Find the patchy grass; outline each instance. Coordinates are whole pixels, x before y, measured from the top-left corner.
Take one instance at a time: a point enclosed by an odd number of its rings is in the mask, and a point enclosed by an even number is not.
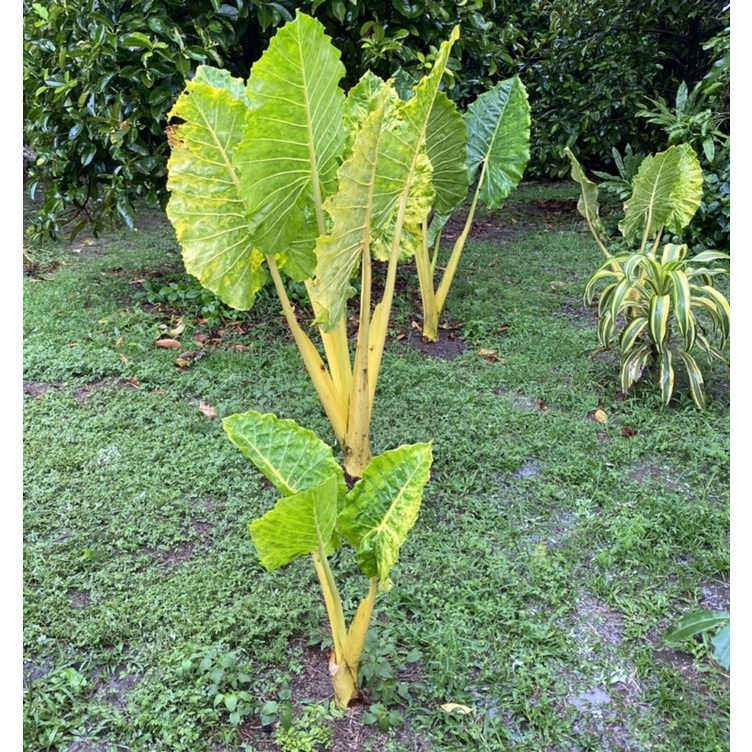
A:
[[[546,187],[526,184],[501,212],[487,212],[469,244],[448,304],[442,341],[432,348],[415,337],[417,282],[407,266],[402,273],[372,428],[375,453],[403,443],[433,440],[435,460],[421,515],[393,574],[395,589],[379,598],[363,669],[365,702],[342,713],[333,708],[326,667],[327,629],[312,567],[304,560],[269,575],[260,568],[247,533],[248,524],[274,503],[273,493],[224,436],[219,418],[252,408],[291,417],[333,443],[333,437],[271,295],[262,294],[254,310],[240,316],[193,296],[171,229],[157,213],[144,214],[139,233],[118,232],[55,250],[53,263],[36,265],[25,279],[24,320],[24,725],[27,750],[228,750],[426,750],[707,751],[729,749],[729,678],[712,663],[707,643],[688,643],[685,653],[668,648],[659,636],[676,618],[697,607],[728,608],[729,460],[728,370],[716,365],[707,375],[710,408],[700,413],[679,383],[676,399],[665,408],[649,384],[621,396],[615,356],[590,356],[596,344],[594,313],[582,305],[584,282],[601,260],[577,218],[571,186]],[[348,556],[333,557],[350,617],[365,584]],[[448,701],[470,706],[470,715],[449,715],[439,708]],[[224,697],[247,692],[239,701],[232,716]],[[180,342],[180,348],[158,347],[166,337]],[[607,423],[592,419],[597,407],[607,414]]]

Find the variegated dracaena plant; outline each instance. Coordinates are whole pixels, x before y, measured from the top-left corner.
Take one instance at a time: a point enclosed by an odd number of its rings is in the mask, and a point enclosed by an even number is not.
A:
[[[432,455],[431,444],[403,446],[372,458],[361,479],[349,491],[342,470],[334,458],[331,448],[310,431],[291,421],[251,411],[225,418],[223,424],[231,440],[281,493],[282,497],[271,510],[250,525],[252,539],[262,565],[270,572],[304,555],[311,554],[320,583],[330,623],[333,645],[329,665],[337,703],[344,708],[358,695],[358,669],[378,589],[387,590],[391,587],[390,573],[408,533],[417,519],[424,486],[429,477]],[[358,608],[348,628],[339,593],[327,558],[340,546],[342,537],[354,548],[357,563],[369,581],[369,592]]]
[[[730,332],[730,308],[727,298],[713,286],[713,277],[727,272],[714,264],[729,256],[709,249],[689,258],[686,244],[662,243],[664,230],[677,235],[689,224],[702,200],[702,170],[693,149],[683,144],[645,158],[633,181],[631,197],[624,203],[624,218],[618,226],[627,244],[640,243],[637,251],[614,255],[607,249],[608,237],[599,216],[598,186],[588,179],[572,152],[566,149],[572,165],[572,178],[581,185],[582,193],[578,207],[607,260],[586,285],[585,301],[592,304],[598,283],[606,279],[607,285],[600,293],[598,334],[601,350],[617,345],[621,352],[621,387],[627,392],[648,367],[654,366],[663,402],[668,405],[674,390],[675,375],[674,362],[677,356],[685,368],[693,401],[699,408],[705,405],[703,374],[692,350],[700,348],[710,360],[723,360],[722,352]]]

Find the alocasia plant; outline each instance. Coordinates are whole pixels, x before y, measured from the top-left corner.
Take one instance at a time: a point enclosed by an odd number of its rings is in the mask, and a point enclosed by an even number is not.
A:
[[[424,220],[422,242],[415,255],[420,285],[424,319],[423,334],[428,340],[437,341],[439,320],[473,222],[479,199],[487,208],[498,209],[519,183],[529,158],[530,114],[526,90],[519,78],[515,77],[500,82],[492,89],[480,95],[469,107],[464,116],[460,116],[453,104],[443,95],[437,98],[429,125],[427,137],[427,149],[433,168],[433,184],[436,194],[433,219],[429,228],[428,219]],[[469,184],[476,182],[476,187],[464,227],[456,241],[438,285],[435,281],[442,229],[454,211],[464,201]]]
[[[348,474],[360,478],[370,459],[370,421],[393,296],[397,263],[420,245],[421,227],[434,202],[433,169],[427,150],[427,135],[435,107],[441,107],[440,85],[452,45],[460,33],[457,27],[437,53],[433,70],[417,85],[410,101],[400,101],[393,84],[368,73],[346,96],[338,84],[344,73],[339,54],[319,22],[299,12],[295,20],[278,31],[260,60],[255,63],[247,84],[224,71],[202,65],[175,105],[170,117],[183,121],[168,130],[172,153],[168,165],[171,196],[167,211],[182,246],[186,269],[231,307],[249,309],[269,270],[281,301],[283,312],[343,453]],[[324,350],[323,359],[288,299],[282,273],[306,285]],[[354,293],[350,278],[359,270],[361,278],[358,335],[352,362],[347,334],[346,300]],[[388,262],[387,280],[381,300],[374,305],[371,280],[372,259]]]
[[[291,421],[251,411],[225,418],[223,424],[231,440],[279,491],[282,497],[271,510],[250,524],[251,537],[262,565],[270,572],[304,555],[311,555],[320,583],[331,628],[333,645],[329,666],[337,703],[344,708],[358,695],[358,669],[378,590],[391,588],[390,574],[409,531],[416,522],[424,486],[429,477],[432,455],[431,444],[402,446],[373,458],[365,469],[362,478],[349,490],[330,447],[309,431]],[[348,628],[345,619],[343,605],[327,558],[341,545],[342,537],[354,548],[356,561],[369,582],[369,593],[361,602]]]

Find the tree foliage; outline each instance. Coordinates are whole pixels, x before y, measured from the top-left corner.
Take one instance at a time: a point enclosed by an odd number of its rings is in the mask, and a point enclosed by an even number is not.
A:
[[[704,49],[703,44],[724,28],[723,0],[533,0],[467,0],[449,3],[442,0],[162,0],[24,0],[24,137],[38,157],[29,172],[29,190],[45,189],[43,207],[35,222],[36,231],[58,235],[64,222],[74,217],[97,224],[113,216],[132,223],[134,199],[142,196],[154,202],[166,199],[167,114],[199,63],[215,64],[243,76],[266,47],[272,34],[299,9],[319,18],[341,53],[346,69],[345,87],[353,86],[368,68],[385,78],[394,75],[398,85],[407,87],[431,68],[440,45],[456,24],[463,29],[445,74],[446,92],[461,108],[500,81],[518,74],[530,93],[533,127],[528,175],[564,175],[567,169],[564,148],[570,146],[594,168],[609,163],[612,147],[631,143],[636,150],[651,151],[656,145],[633,118],[638,105],[650,98],[673,95],[682,79],[691,85],[701,79],[718,48]]]

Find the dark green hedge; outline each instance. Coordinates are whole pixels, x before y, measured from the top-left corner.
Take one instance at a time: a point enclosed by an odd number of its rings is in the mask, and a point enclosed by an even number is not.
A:
[[[430,65],[438,47],[456,23],[462,27],[447,83],[450,95],[462,106],[499,80],[519,72],[530,93],[533,121],[531,175],[564,175],[563,146],[574,145],[582,160],[593,167],[608,163],[612,146],[631,142],[635,149],[649,150],[656,137],[634,115],[638,104],[661,93],[668,97],[682,79],[692,83],[703,76],[708,61],[701,44],[723,27],[723,3],[716,0],[541,0],[440,2],[432,0],[314,0],[307,2],[255,0],[24,0],[24,137],[38,158],[30,170],[28,186],[32,193],[44,186],[44,204],[34,224],[38,234],[59,234],[65,221],[67,230],[115,217],[130,224],[137,197],[164,202],[168,149],[164,131],[171,106],[198,63],[224,66],[243,78],[264,49],[273,31],[300,10],[317,15],[342,51],[350,85],[369,67],[384,77],[392,74],[420,76]]]

